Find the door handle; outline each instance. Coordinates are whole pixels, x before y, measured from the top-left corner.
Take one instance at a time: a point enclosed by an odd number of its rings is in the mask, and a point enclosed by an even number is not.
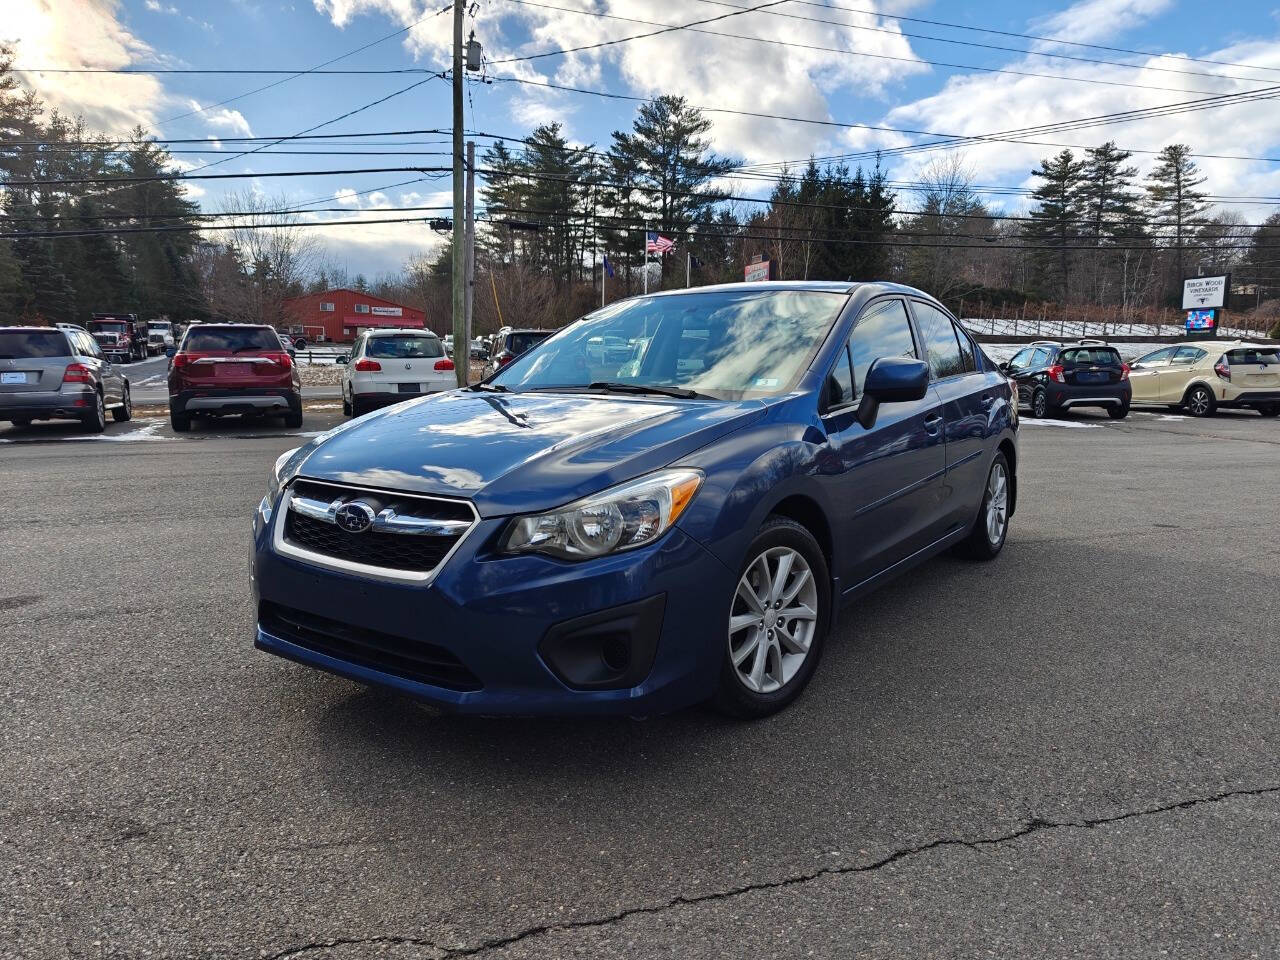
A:
[[[923,421],[926,432],[930,434],[936,434],[941,426],[943,419],[941,415],[934,414],[928,417]]]
[[[989,395],[985,395],[981,397],[980,403],[983,408],[989,408],[994,401],[993,397]]]

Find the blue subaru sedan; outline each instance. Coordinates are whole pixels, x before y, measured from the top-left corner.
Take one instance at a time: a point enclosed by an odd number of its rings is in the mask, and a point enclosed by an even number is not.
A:
[[[253,570],[258,648],[365,683],[382,685],[457,711],[480,714],[657,713],[707,701],[738,717],[760,717],[790,704],[810,681],[841,605],[949,547],[989,560],[1003,548],[1017,495],[1017,405],[1010,383],[936,299],[893,283],[772,283],[676,291],[618,301],[572,324],[475,386],[404,402],[349,422],[278,459],[256,515]]]

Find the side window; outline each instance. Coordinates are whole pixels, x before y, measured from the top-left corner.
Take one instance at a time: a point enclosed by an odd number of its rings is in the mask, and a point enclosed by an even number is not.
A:
[[[1179,347],[1172,356],[1171,363],[1182,365],[1189,365],[1196,362],[1205,355],[1205,351],[1192,347]]]
[[[953,324],[957,341],[959,345],[964,372],[976,372],[977,369],[974,344],[959,324]]]
[[[853,399],[855,395],[848,349],[847,345],[839,354],[827,381],[827,405],[832,408],[847,403]]]
[[[1050,352],[1044,348],[1037,348],[1033,354],[1032,367],[1041,367],[1050,364]]]
[[[1015,370],[1027,369],[1030,366],[1034,352],[1030,347],[1017,352],[1009,362],[1010,369]]]
[[[905,302],[899,299],[875,301],[869,306],[858,320],[851,334],[848,344],[853,374],[853,391],[851,399],[861,395],[867,371],[874,361],[882,357],[918,357],[906,311]]]
[[[86,334],[78,332],[76,335],[81,344],[79,352],[81,355],[94,357],[100,359],[104,358],[99,345],[92,337]]]
[[[927,354],[933,378],[942,379],[964,373],[965,369],[955,331],[949,317],[931,305],[915,301],[913,307]]]
[[[1140,357],[1134,361],[1134,363],[1147,364],[1169,361],[1175,351],[1175,348],[1165,348]]]

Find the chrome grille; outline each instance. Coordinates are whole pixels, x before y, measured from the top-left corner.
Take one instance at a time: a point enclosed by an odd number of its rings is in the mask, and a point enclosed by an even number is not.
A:
[[[477,522],[477,516],[468,502],[338,485],[299,478],[286,490],[274,538],[278,550],[321,565],[393,579],[421,581],[429,580]]]

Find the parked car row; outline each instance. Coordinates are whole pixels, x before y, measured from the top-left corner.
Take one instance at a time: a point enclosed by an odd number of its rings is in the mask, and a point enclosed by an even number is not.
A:
[[[1163,406],[1197,417],[1211,416],[1220,408],[1251,409],[1266,417],[1280,416],[1280,347],[1239,341],[1211,341],[1199,340],[1165,346],[1125,363],[1116,348],[1094,340],[1071,343],[1040,341],[1027,346],[999,367],[1017,384],[1019,403],[1037,418],[1060,414],[1074,407],[1102,407],[1114,420],[1126,417],[1132,405]]]

